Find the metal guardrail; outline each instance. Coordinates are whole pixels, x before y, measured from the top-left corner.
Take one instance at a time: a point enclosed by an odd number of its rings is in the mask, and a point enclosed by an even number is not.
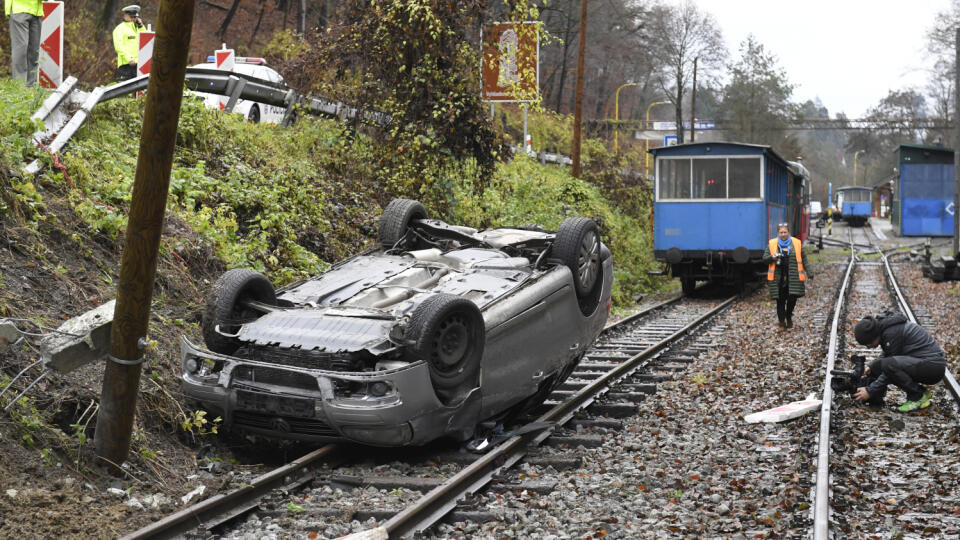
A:
[[[238,100],[243,99],[287,109],[281,125],[292,124],[297,109],[310,114],[354,120],[359,113],[363,121],[383,127],[390,124],[392,116],[378,111],[364,111],[346,104],[317,97],[302,95],[294,89],[280,83],[275,83],[244,74],[206,68],[186,68],[185,87],[190,91],[221,95],[230,97],[224,111],[231,113]],[[41,107],[31,118],[44,121],[44,128],[34,133],[33,137],[36,142],[55,134],[54,138],[45,148],[52,153],[59,152],[87,119],[96,105],[108,100],[146,90],[150,75],[144,75],[116,84],[98,87],[90,92],[80,92],[76,90],[76,78],[70,77],[46,99]],[[29,174],[34,174],[41,169],[40,160],[35,160],[22,169]],[[77,103],[80,107],[67,121],[65,109]]]

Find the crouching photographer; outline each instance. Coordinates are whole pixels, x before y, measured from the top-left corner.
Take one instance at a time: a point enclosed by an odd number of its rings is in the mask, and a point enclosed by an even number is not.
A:
[[[893,384],[906,393],[908,399],[897,408],[901,412],[910,412],[928,407],[931,403],[931,392],[922,386],[935,384],[943,378],[946,364],[943,350],[923,327],[908,321],[903,314],[887,312],[879,316],[866,316],[854,326],[854,334],[857,342],[871,348],[882,347],[882,354],[863,368],[862,382],[866,384],[857,388],[853,396],[858,401],[882,406],[888,384]]]

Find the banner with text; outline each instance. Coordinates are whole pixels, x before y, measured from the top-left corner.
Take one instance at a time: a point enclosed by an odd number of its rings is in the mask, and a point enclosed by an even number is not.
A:
[[[537,99],[539,88],[539,21],[515,23],[494,23],[484,27],[482,35],[482,61],[481,70],[482,82],[481,99],[485,101],[510,102],[529,102]]]

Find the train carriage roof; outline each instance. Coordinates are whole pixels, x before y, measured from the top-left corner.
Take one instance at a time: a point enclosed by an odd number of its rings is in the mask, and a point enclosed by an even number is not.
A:
[[[786,168],[791,168],[790,163],[774,151],[770,145],[762,145],[732,142],[704,142],[702,143],[689,143],[653,148],[648,151],[655,156],[690,156],[713,155],[767,155]]]

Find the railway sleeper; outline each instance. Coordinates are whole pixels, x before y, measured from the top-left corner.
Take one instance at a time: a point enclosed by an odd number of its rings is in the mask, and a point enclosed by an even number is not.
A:
[[[397,489],[406,489],[411,491],[426,492],[446,482],[447,478],[433,477],[391,476],[375,476],[331,475],[326,479],[331,488],[349,489],[356,488],[371,488],[390,491]],[[526,491],[543,495],[552,493],[556,488],[558,482],[547,480],[526,480],[519,482],[513,482],[493,481],[485,491],[490,492],[509,492]]]
[[[602,435],[584,434],[576,435],[552,435],[545,440],[543,444],[551,447],[570,448],[584,447],[585,448],[597,448],[602,446],[604,439]]]

